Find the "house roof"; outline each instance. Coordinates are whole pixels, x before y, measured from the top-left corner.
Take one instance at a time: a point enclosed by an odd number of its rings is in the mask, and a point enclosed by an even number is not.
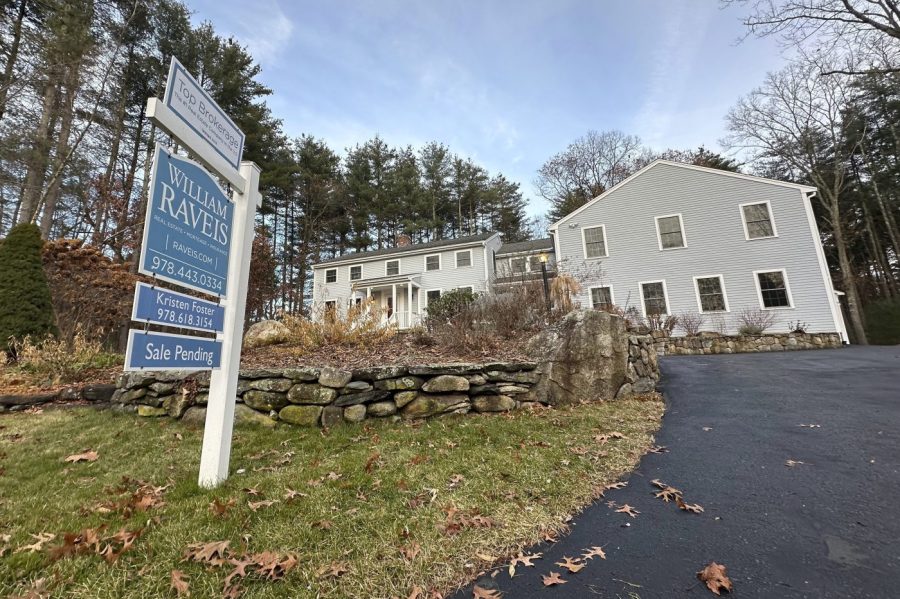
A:
[[[797,189],[805,193],[817,193],[817,187],[787,182],[772,179],[728,171],[667,160],[657,159],[644,167],[566,216],[551,225],[549,229],[554,232],[562,223],[579,214],[586,209],[613,192],[629,183],[638,177],[657,166],[664,165],[710,173],[722,176],[737,178]]]
[[[553,250],[553,241],[551,237],[507,244],[503,244],[499,250],[494,254],[498,256],[526,252],[530,252],[542,250]]]
[[[415,253],[428,250],[480,243],[486,241],[499,233],[488,232],[477,235],[448,239],[439,240],[406,246],[386,248],[340,255],[330,259],[318,262],[313,268],[331,264],[364,260],[386,256],[397,255],[408,253]]]

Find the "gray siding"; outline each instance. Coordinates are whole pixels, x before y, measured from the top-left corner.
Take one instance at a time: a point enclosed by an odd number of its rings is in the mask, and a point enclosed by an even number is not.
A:
[[[829,284],[824,278],[801,189],[658,163],[556,227],[559,270],[577,275],[585,286],[579,301],[589,307],[589,286],[612,285],[614,303],[621,307],[635,306],[642,311],[638,282],[666,280],[670,314],[700,311],[693,276],[723,275],[729,312],[705,316],[704,330],[715,329],[720,318],[731,333],[741,326],[737,317],[742,308],[761,309],[753,271],[785,269],[794,308],[775,308],[776,322],[771,331],[787,331],[789,320],[807,322],[810,332],[839,332],[831,309]],[[749,241],[745,239],[740,203],[769,201],[778,237]],[[681,213],[687,248],[660,250],[654,217]],[[582,228],[605,224],[608,257],[586,261],[582,243]]]

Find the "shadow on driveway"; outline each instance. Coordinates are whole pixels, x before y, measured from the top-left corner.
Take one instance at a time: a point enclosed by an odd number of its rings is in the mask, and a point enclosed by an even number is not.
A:
[[[657,442],[670,451],[645,456],[623,490],[613,490],[574,520],[571,534],[552,546],[544,544],[532,548],[545,554],[532,568],[520,566],[512,580],[503,568],[485,587],[498,588],[505,598],[632,598],[714,597],[694,576],[711,560],[726,565],[734,586],[733,598],[879,598],[900,597],[900,346],[776,353],[664,358],[661,363],[667,410]],[[687,503],[700,503],[706,511],[696,516],[654,497],[650,480],[657,478],[683,491]],[[565,556],[575,557],[594,544],[604,547],[607,560],[594,559],[580,572],[572,575],[554,564]],[[633,519],[606,506],[606,500],[633,506],[641,513]],[[553,570],[569,582],[551,588],[543,587],[541,576]],[[471,588],[458,592],[457,597],[472,597]],[[787,467],[786,461],[803,462]]]

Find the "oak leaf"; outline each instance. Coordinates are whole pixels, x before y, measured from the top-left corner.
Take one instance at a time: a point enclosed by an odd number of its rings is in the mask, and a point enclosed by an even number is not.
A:
[[[343,562],[332,562],[332,563],[319,569],[317,573],[318,577],[323,578],[338,578],[349,571],[348,565]]]
[[[225,559],[230,543],[231,542],[227,541],[199,542],[188,545],[187,549],[184,555],[184,560],[210,564],[218,566],[225,563]]]
[[[602,548],[597,546],[594,546],[589,548],[586,552],[582,554],[582,559],[593,559],[594,557],[598,557],[605,560],[606,556]]]
[[[93,462],[97,460],[99,456],[97,452],[93,450],[88,450],[82,453],[70,455],[64,459],[65,462],[72,463],[76,463],[84,461],[87,462]]]
[[[473,599],[500,599],[502,595],[499,590],[489,589],[485,589],[477,585],[473,586]]]
[[[210,512],[214,515],[221,516],[227,513],[229,509],[235,506],[236,502],[235,498],[229,498],[226,502],[222,502],[216,497],[209,505]]]
[[[684,502],[681,497],[677,497],[676,504],[681,510],[687,511],[693,513],[704,513],[704,508],[699,504],[689,504]]]
[[[718,597],[722,591],[729,592],[733,591],[733,583],[727,576],[726,567],[713,561],[702,570],[697,573],[697,578],[706,584],[707,588]]]
[[[620,481],[618,482],[606,485],[606,490],[618,490],[623,488],[627,486],[627,481]]]
[[[655,493],[654,496],[662,499],[666,502],[674,501],[678,502],[681,501],[682,495],[683,495],[681,491],[675,488],[670,486],[666,486],[660,491]]]
[[[413,561],[418,554],[421,550],[421,545],[417,542],[413,541],[413,542],[400,548],[400,552],[407,561]]]
[[[276,500],[263,500],[255,502],[248,502],[248,506],[253,512],[257,512],[261,508],[269,507],[273,505],[279,501]]]
[[[178,570],[172,570],[170,574],[170,581],[171,579],[170,589],[175,591],[178,597],[190,597],[189,582],[182,571]]]
[[[308,494],[294,490],[290,488],[285,488],[284,500],[289,502],[299,497],[308,497]]]
[[[542,575],[542,581],[545,586],[552,586],[560,584],[564,584],[568,582],[561,578],[559,574],[551,571],[549,575]]]
[[[571,573],[577,573],[585,567],[585,564],[578,559],[574,559],[564,556],[562,562],[556,562],[555,565],[559,566],[566,569]]]
[[[635,509],[631,505],[625,504],[614,510],[618,513],[624,513],[628,515],[632,518],[635,518],[637,514],[641,513]]]
[[[45,544],[55,539],[56,535],[52,533],[41,532],[41,533],[29,535],[36,541],[34,543],[17,548],[14,553],[33,552],[41,551]]]

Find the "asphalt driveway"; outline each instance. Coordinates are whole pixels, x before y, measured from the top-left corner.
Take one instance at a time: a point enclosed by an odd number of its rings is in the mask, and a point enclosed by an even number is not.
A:
[[[519,566],[515,579],[503,571],[482,585],[501,589],[504,598],[609,597],[638,598],[713,597],[695,578],[695,573],[712,560],[726,565],[734,586],[733,597],[886,598],[900,596],[900,346],[776,353],[664,358],[661,365],[668,408],[657,442],[670,451],[646,455],[624,489],[607,491],[607,500],[635,507],[641,514],[632,519],[599,501],[574,520],[571,534],[554,544],[532,548],[545,554],[532,568]],[[687,502],[701,504],[706,512],[694,515],[654,497],[650,480],[657,478],[683,491]],[[553,564],[566,556],[575,557],[595,544],[604,547],[607,560],[595,559],[574,575]],[[540,579],[551,571],[561,573],[568,583],[547,588]],[[473,596],[469,588],[458,596]]]

